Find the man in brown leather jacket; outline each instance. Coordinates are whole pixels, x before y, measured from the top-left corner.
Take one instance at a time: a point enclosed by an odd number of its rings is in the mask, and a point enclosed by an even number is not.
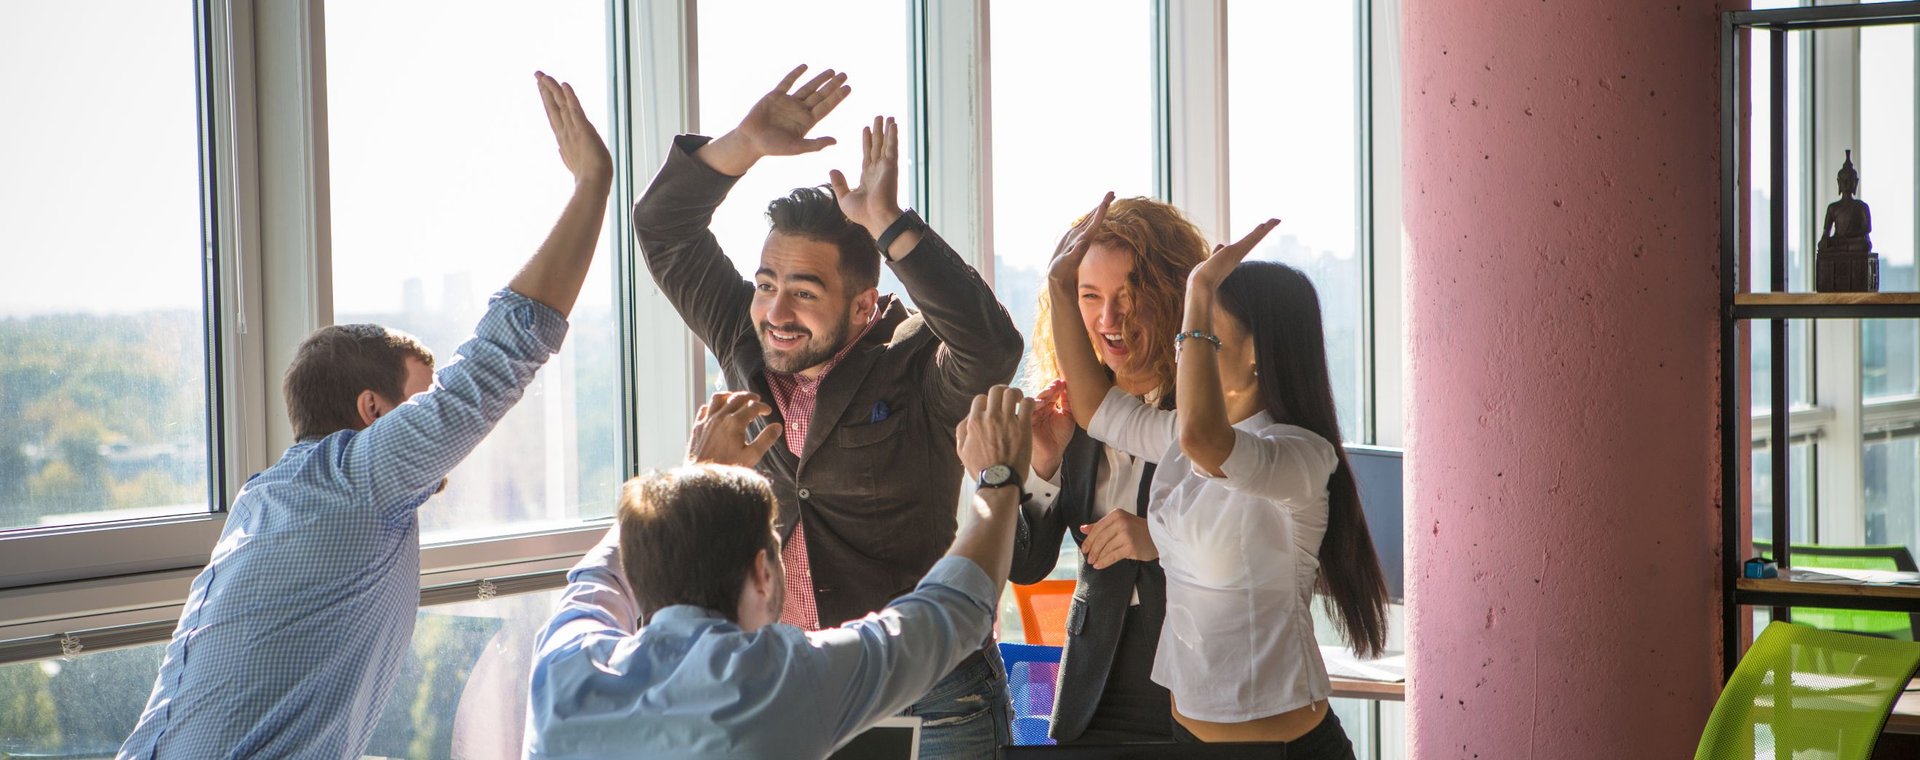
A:
[[[1013,377],[1023,340],[985,281],[911,211],[903,211],[897,201],[898,131],[892,120],[877,118],[864,135],[860,185],[851,188],[837,170],[829,188],[800,188],[768,205],[770,228],[756,272],[743,279],[708,230],[713,213],[737,179],[762,157],[807,153],[834,144],[831,137],[806,138],[808,131],[850,92],[845,75],[828,70],[797,86],[803,65],[762,98],[735,129],[717,139],[682,134],[633,213],[637,235],[651,275],[692,330],[717,356],[730,387],[757,393],[773,407],[762,435],[782,436],[756,467],[772,481],[779,503],[783,563],[788,585],[783,621],[809,628],[862,616],[912,588],[954,540],[959,485],[982,475],[963,472],[954,451],[954,431],[975,396]],[[924,718],[921,758],[990,757],[1009,732],[1003,673],[989,641],[962,663],[908,712]],[[882,257],[919,308],[917,312],[876,290]]]

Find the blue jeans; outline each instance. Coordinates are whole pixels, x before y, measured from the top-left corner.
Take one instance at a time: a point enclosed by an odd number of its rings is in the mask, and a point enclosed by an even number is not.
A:
[[[983,760],[997,757],[998,749],[1011,743],[1010,730],[1011,711],[1002,664],[996,649],[990,645],[979,656],[970,658],[944,677],[918,702],[909,708],[905,714],[923,719],[919,757],[923,760]]]

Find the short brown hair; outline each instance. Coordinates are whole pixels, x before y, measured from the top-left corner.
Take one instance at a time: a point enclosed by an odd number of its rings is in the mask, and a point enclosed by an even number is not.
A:
[[[375,324],[346,324],[320,328],[302,342],[283,379],[283,390],[296,441],[320,437],[342,430],[362,427],[354,405],[361,391],[370,390],[394,402],[405,401],[406,357],[414,357],[432,371],[436,363],[432,352],[413,336]]]
[[[777,560],[780,546],[772,531],[776,500],[768,480],[752,470],[734,466],[694,464],[635,477],[623,485],[617,511],[622,566],[636,595],[644,621],[664,607],[687,604],[716,612],[737,623],[738,597],[760,550]]]
[[[839,269],[845,294],[852,297],[879,284],[880,254],[875,241],[866,228],[851,221],[840,208],[838,200],[826,186],[799,188],[769,203],[766,213],[773,232],[834,245],[839,251]]]

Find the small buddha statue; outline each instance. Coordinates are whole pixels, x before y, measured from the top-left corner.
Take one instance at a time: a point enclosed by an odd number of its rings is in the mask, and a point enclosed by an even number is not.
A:
[[[1872,251],[1870,236],[1871,218],[1868,205],[1854,196],[1858,186],[1858,173],[1850,159],[1851,150],[1847,150],[1845,161],[1837,176],[1838,187],[1842,197],[1828,206],[1822,225],[1822,233],[1816,248],[1816,252],[1855,253],[1867,253]]]
[[[1851,160],[1851,151],[1847,150],[1843,165],[1836,176],[1841,198],[1828,205],[1821,227],[1821,234],[1816,246],[1816,290],[1823,292],[1848,292],[1877,291],[1878,279],[1877,257],[1873,252],[1870,234],[1872,225],[1869,205],[1855,197],[1859,176]]]

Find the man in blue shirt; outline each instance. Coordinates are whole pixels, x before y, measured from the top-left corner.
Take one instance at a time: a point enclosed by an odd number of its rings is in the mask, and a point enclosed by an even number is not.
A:
[[[775,496],[766,478],[748,469],[773,444],[774,434],[745,440],[749,421],[773,410],[750,393],[727,394],[701,410],[690,448],[695,464],[634,479],[623,487],[615,527],[572,571],[557,613],[537,639],[529,708],[526,755],[531,758],[821,758],[876,722],[911,705],[985,639],[1007,574],[1021,494],[1012,473],[1025,472],[1031,448],[1030,405],[1017,390],[998,385],[977,399],[956,432],[959,458],[969,472],[983,473],[967,524],[915,589],[863,618],[812,633],[779,621],[784,597]]]
[[[570,87],[536,72],[540,93],[563,160],[576,179],[575,191],[546,241],[490,306],[455,361],[433,373],[433,356],[410,337],[372,324],[325,327],[304,341],[285,377],[288,410],[297,440],[276,463],[250,480],[235,500],[211,559],[194,581],[146,707],[119,758],[358,758],[367,744],[410,640],[418,606],[419,538],[416,508],[439,490],[448,472],[464,459],[517,401],[539,367],[559,349],[599,235],[612,178],[612,160]]]

